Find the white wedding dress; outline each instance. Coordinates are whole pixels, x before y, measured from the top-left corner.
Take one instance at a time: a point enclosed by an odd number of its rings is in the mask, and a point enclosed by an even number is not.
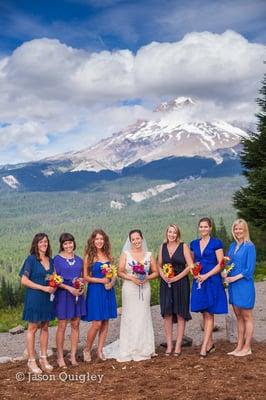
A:
[[[128,280],[124,280],[122,288],[122,312],[120,330],[120,338],[116,341],[106,346],[103,351],[106,358],[114,358],[119,362],[132,361],[139,361],[149,359],[155,354],[155,347],[154,334],[152,322],[150,305],[151,291],[150,284],[148,281],[141,287]],[[129,252],[125,252],[126,256],[126,274],[132,274],[132,268],[130,265],[134,260]],[[145,255],[145,268],[148,274],[150,267],[150,263],[151,253],[147,252]]]

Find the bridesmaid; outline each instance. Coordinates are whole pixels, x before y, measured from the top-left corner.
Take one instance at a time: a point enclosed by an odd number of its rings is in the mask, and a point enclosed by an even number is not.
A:
[[[54,293],[56,289],[48,286],[47,275],[53,273],[54,269],[52,264],[51,253],[51,249],[48,236],[44,233],[39,233],[34,236],[31,246],[30,254],[25,261],[19,273],[22,285],[26,286],[25,300],[24,305],[23,320],[28,321],[27,338],[28,366],[30,373],[40,373],[43,371],[50,372],[54,369],[47,360],[48,334],[48,330],[49,322],[55,318],[54,303],[50,301],[50,294]],[[40,362],[41,370],[37,365],[35,357],[35,338],[37,330],[40,325]]]
[[[111,247],[108,235],[102,229],[95,229],[88,239],[85,249],[84,264],[84,277],[87,282],[89,282],[86,300],[87,315],[81,319],[88,321],[93,321],[88,331],[86,347],[83,352],[84,361],[88,362],[91,361],[91,352],[92,346],[97,334],[98,334],[98,343],[97,354],[100,359],[104,361],[106,359],[103,353],[103,349],[108,332],[109,318],[117,318],[117,308],[114,288],[115,278],[109,279],[104,276],[101,270],[101,266],[104,264],[109,264],[112,262]]]
[[[200,353],[201,358],[205,357],[210,353],[215,351],[212,335],[214,324],[214,314],[224,314],[228,312],[227,300],[220,272],[221,272],[220,264],[224,256],[222,243],[218,238],[211,237],[212,223],[210,219],[206,217],[201,219],[198,224],[198,227],[201,238],[192,241],[190,247],[194,257],[194,262],[200,262],[202,266],[201,272],[198,279],[193,279],[191,301],[191,311],[197,312],[201,312],[203,315],[204,335]],[[197,286],[199,281],[201,287]]]
[[[63,282],[56,292],[55,299],[56,317],[58,318],[58,322],[56,335],[57,353],[57,363],[60,368],[66,368],[66,366],[63,355],[65,332],[68,320],[70,320],[71,326],[71,350],[70,361],[73,366],[77,366],[76,355],[79,337],[79,331],[80,317],[86,315],[85,301],[82,290],[77,289],[73,287],[73,279],[82,277],[83,271],[83,262],[81,258],[75,254],[76,244],[74,236],[69,233],[62,233],[59,239],[60,245],[59,254],[54,259],[54,267],[57,274],[61,275],[63,279]]]
[[[173,322],[178,322],[176,344],[173,355],[178,357],[181,353],[181,347],[184,334],[186,321],[190,320],[191,316],[189,311],[190,293],[190,287],[188,275],[193,263],[189,248],[185,243],[180,240],[180,230],[176,224],[170,224],[166,230],[166,240],[160,248],[158,261],[159,273],[161,277],[160,288],[160,300],[161,314],[164,319],[164,327],[167,344],[167,347],[165,355],[168,356],[172,353],[172,340]],[[163,274],[162,266],[168,263],[172,264],[175,276],[172,278],[168,278]]]
[[[232,304],[237,320],[238,341],[235,350],[227,354],[240,357],[252,354],[251,349],[251,345],[254,328],[252,312],[255,302],[255,296],[254,273],[256,262],[256,250],[254,244],[250,241],[248,225],[246,221],[242,219],[238,219],[233,223],[232,230],[232,234],[235,240],[229,247],[228,255],[235,267],[229,272],[229,276],[225,279],[229,284],[229,303]]]

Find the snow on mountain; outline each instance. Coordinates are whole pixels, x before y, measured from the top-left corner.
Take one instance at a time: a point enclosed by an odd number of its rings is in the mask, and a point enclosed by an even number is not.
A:
[[[9,186],[9,187],[13,189],[17,189],[20,185],[20,184],[16,178],[12,175],[8,175],[3,177],[2,178],[3,182]]]
[[[110,170],[117,171],[121,170],[125,167],[140,161],[146,163],[168,157],[197,156],[212,158],[218,163],[221,163],[223,159],[220,150],[225,150],[233,157],[235,157],[234,147],[240,143],[241,138],[248,135],[244,130],[225,121],[212,121],[184,122],[178,119],[178,115],[174,111],[178,109],[184,109],[188,107],[193,107],[197,104],[195,100],[183,97],[180,97],[169,102],[162,102],[155,110],[153,120],[140,120],[108,138],[103,139],[95,145],[80,151],[73,153],[67,153],[58,157],[54,157],[47,160],[69,159],[72,164],[71,171],[93,171]]]
[[[125,207],[126,205],[125,203],[117,202],[119,201],[112,200],[110,203],[110,207],[116,209],[120,210],[121,209]]]
[[[134,192],[130,194],[131,200],[133,200],[135,202],[140,202],[144,200],[146,200],[154,196],[155,196],[164,191],[171,189],[177,185],[178,184],[174,182],[166,184],[158,185],[157,185],[154,187],[150,188],[145,191],[139,192]]]

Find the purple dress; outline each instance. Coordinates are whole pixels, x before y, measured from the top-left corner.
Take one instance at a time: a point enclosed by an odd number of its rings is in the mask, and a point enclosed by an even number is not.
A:
[[[78,300],[76,302],[76,296],[74,296],[67,290],[59,287],[55,293],[55,297],[54,301],[55,305],[56,317],[60,320],[70,319],[80,317],[86,315],[85,299],[84,295],[78,296]],[[83,269],[83,261],[80,257],[75,255],[73,259],[67,259],[59,255],[54,257],[54,266],[56,273],[62,276],[66,285],[73,286],[72,282],[74,278],[81,277]]]

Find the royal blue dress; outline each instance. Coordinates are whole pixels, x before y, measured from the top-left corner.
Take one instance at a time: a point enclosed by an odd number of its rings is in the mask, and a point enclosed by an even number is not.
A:
[[[236,306],[240,308],[249,309],[254,308],[255,300],[255,291],[254,278],[253,278],[256,262],[256,250],[254,244],[249,241],[241,244],[236,252],[236,247],[237,243],[235,242],[232,243],[229,248],[228,255],[231,259],[230,262],[234,263],[234,268],[229,272],[228,276],[234,276],[241,273],[243,276],[243,278],[229,284],[229,303]]]
[[[198,284],[196,279],[193,279],[191,299],[191,311],[196,312],[202,312],[206,311],[212,314],[224,314],[228,312],[227,299],[220,272],[209,278],[201,284],[201,288],[198,290]],[[216,250],[223,249],[222,243],[219,239],[211,237],[202,254],[200,248],[200,239],[197,239],[191,242],[190,246],[191,250],[194,254],[194,262],[200,262],[202,266],[201,274],[205,274],[214,268],[218,262],[216,255]]]
[[[115,293],[114,288],[109,290],[105,289],[104,284],[91,282],[88,285],[86,300],[86,316],[81,318],[82,320],[89,321],[99,321],[106,320],[117,317],[117,307]],[[91,276],[95,278],[105,278],[101,270],[101,266],[106,263],[96,261],[91,267]],[[106,264],[110,264],[107,261]]]
[[[54,302],[50,301],[50,294],[38,289],[34,289],[26,287],[25,297],[24,308],[22,319],[31,322],[36,322],[49,321],[55,319],[55,311]],[[50,262],[50,266],[48,272],[44,267],[35,255],[29,255],[25,261],[19,273],[20,277],[24,275],[29,278],[33,282],[44,286],[48,286],[47,275],[54,273],[54,268],[51,259]]]
[[[83,295],[79,295],[76,302],[76,296],[74,296],[67,290],[59,287],[55,293],[55,297],[54,301],[55,303],[56,317],[61,320],[70,319],[80,317],[86,315],[85,297]],[[83,268],[83,261],[80,257],[75,255],[73,259],[69,260],[65,258],[60,255],[56,255],[54,259],[54,266],[56,273],[62,276],[64,285],[65,284],[73,287],[73,278],[79,278],[82,276]]]

